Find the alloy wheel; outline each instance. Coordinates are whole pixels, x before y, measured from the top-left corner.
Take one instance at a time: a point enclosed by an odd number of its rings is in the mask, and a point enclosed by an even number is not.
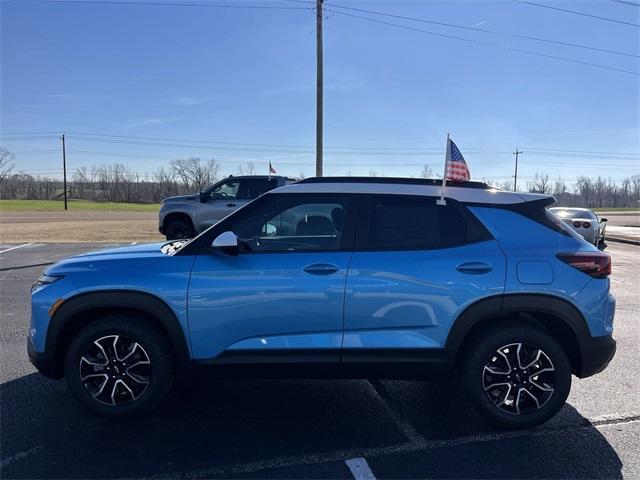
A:
[[[149,384],[151,376],[151,362],[149,356],[141,344],[125,336],[113,334],[99,338],[89,345],[79,362],[79,369],[80,379],[88,393],[97,401],[106,405],[115,406],[134,401],[145,392]]]
[[[485,365],[482,372],[482,383],[485,394],[491,403],[500,410],[507,413],[517,415],[530,413],[543,407],[552,396],[555,390],[555,368],[549,356],[541,349],[530,346],[523,343],[512,343],[498,348]]]

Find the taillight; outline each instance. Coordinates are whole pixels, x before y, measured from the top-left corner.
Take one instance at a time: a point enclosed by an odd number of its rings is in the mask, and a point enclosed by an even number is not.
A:
[[[586,229],[591,227],[591,223],[589,222],[583,222],[582,225],[582,227]]]
[[[577,221],[574,221],[573,224],[574,227],[579,228],[581,226],[581,222]]]
[[[602,252],[576,252],[574,253],[561,253],[556,255],[559,259],[573,267],[594,278],[605,278],[611,274],[612,265],[610,255]]]

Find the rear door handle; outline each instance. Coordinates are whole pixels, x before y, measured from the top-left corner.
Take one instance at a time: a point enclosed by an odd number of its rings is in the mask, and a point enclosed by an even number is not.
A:
[[[459,272],[469,274],[483,274],[492,271],[492,265],[482,262],[464,262],[466,263],[459,264],[456,268]]]
[[[237,205],[234,203],[227,203],[226,206],[229,207],[234,207]]]
[[[328,275],[336,272],[340,269],[338,266],[330,264],[318,263],[320,264],[312,264],[307,266],[302,269],[309,274],[318,275]]]

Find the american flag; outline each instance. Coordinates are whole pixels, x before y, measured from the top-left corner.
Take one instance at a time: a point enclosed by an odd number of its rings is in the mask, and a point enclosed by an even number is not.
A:
[[[469,181],[470,177],[470,173],[467,165],[461,153],[456,145],[452,140],[448,139],[447,153],[446,162],[447,166],[446,171],[446,179],[454,181]]]
[[[276,174],[277,173],[275,169],[273,167],[270,161],[269,160],[269,165],[268,172],[269,170],[269,175],[274,174]]]

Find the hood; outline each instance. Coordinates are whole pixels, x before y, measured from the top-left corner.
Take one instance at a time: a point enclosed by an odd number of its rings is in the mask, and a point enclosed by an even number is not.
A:
[[[86,253],[68,258],[57,263],[46,269],[44,273],[49,275],[64,274],[82,271],[93,271],[97,269],[104,270],[118,270],[124,272],[128,270],[151,266],[163,258],[167,256],[162,250],[163,246],[172,242],[161,242],[157,243],[131,245],[122,247],[99,250]]]
[[[163,199],[162,203],[170,202],[183,201],[192,201],[197,200],[198,202],[200,198],[200,194],[196,193],[197,194],[191,194],[174,196]]]

